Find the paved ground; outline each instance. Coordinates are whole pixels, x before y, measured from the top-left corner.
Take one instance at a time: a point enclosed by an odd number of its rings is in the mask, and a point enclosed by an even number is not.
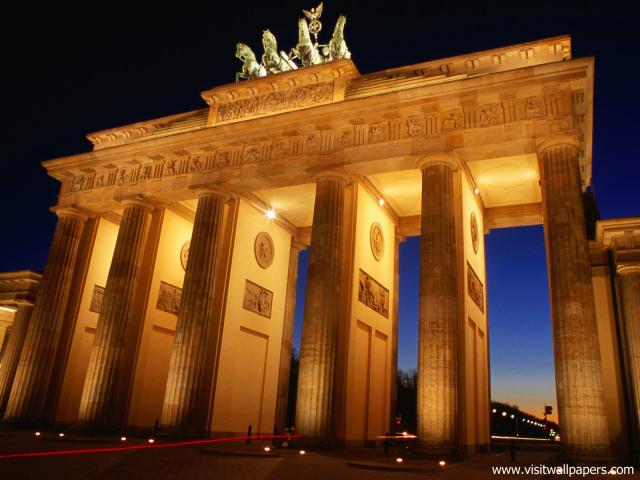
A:
[[[420,468],[420,472],[395,471],[355,468],[348,463],[394,467],[396,451],[385,457],[382,449],[342,450],[310,452],[303,456],[298,454],[297,450],[273,449],[279,456],[266,457],[262,450],[266,443],[255,443],[248,447],[242,442],[229,442],[224,444],[175,446],[164,448],[147,448],[136,450],[24,457],[2,458],[6,454],[70,450],[100,449],[123,446],[121,442],[108,439],[64,438],[49,435],[38,438],[28,434],[0,433],[0,479],[97,479],[139,480],[200,479],[318,480],[347,479],[447,479],[456,480],[481,478],[504,479],[516,478],[514,475],[491,475],[491,466],[510,465],[507,453],[477,455],[463,462],[440,469],[433,460],[420,460],[407,457],[403,463],[404,468]],[[548,464],[550,452],[519,452],[517,465]],[[145,446],[144,439],[126,441],[127,446]],[[518,478],[560,478],[555,476],[519,475]],[[161,447],[164,443],[160,441],[154,445]]]

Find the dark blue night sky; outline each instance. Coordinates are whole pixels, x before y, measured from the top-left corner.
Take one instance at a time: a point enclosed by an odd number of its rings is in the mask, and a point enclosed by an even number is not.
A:
[[[277,2],[209,2],[205,4],[145,2],[94,2],[70,9],[57,2],[41,6],[24,3],[4,12],[0,43],[3,73],[0,77],[3,97],[0,201],[3,223],[0,238],[0,271],[43,268],[55,222],[48,208],[56,203],[57,182],[47,177],[40,161],[90,150],[85,133],[204,107],[199,92],[232,81],[239,65],[233,54],[236,41],[243,41],[257,48],[262,30],[269,27],[285,49],[296,42],[296,21],[302,8],[315,7],[315,0]],[[455,2],[364,2],[329,0],[325,2],[325,27],[328,31],[339,13],[348,14],[346,36],[355,63],[362,73],[563,34],[572,34],[574,57],[596,56],[593,188],[603,218],[640,215],[640,170],[639,99],[635,79],[639,77],[637,17],[621,3],[580,1],[526,2],[461,1]],[[554,400],[549,308],[542,229],[534,227],[491,232],[486,238],[487,250],[492,382],[494,399],[528,406]],[[401,248],[400,367],[411,368],[416,364],[417,298],[417,239],[409,239]]]

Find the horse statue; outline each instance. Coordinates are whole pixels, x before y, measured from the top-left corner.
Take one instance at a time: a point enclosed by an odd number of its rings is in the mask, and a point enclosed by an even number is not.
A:
[[[242,43],[237,43],[235,56],[243,62],[242,71],[237,73],[235,78],[237,83],[242,78],[247,79],[263,77],[267,76],[267,71],[265,67],[259,63],[258,63],[255,55],[249,46]]]
[[[262,57],[262,63],[269,74],[279,73],[288,71],[298,68],[288,57],[285,52],[278,53],[277,46],[277,42],[275,36],[268,29],[263,31],[262,41],[264,50]]]
[[[299,38],[298,43],[295,48],[291,50],[290,56],[298,58],[302,62],[303,66],[316,65],[322,63],[322,58],[315,45],[311,41],[308,25],[305,19],[302,18],[298,20],[298,28]]]
[[[330,60],[351,59],[351,53],[348,48],[344,36],[344,27],[346,22],[346,18],[344,15],[340,15],[335,26],[333,34],[329,44],[330,52]]]

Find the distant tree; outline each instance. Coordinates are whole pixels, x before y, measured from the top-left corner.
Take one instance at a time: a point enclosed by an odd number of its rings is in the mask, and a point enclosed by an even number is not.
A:
[[[406,370],[398,369],[396,377],[397,393],[397,417],[402,418],[398,430],[406,430],[410,432],[415,432],[417,428],[417,369],[412,369]]]
[[[295,425],[296,404],[297,396],[298,373],[299,369],[299,353],[295,346],[292,350],[290,369],[289,388],[287,406],[287,418],[286,425],[289,426]]]

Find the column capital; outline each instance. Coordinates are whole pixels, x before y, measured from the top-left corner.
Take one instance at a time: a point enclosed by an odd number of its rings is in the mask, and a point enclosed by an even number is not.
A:
[[[542,158],[549,149],[555,147],[571,147],[575,149],[575,154],[578,155],[581,147],[581,142],[576,136],[570,135],[556,135],[558,136],[549,137],[542,139],[537,142],[536,149],[539,158]]]
[[[231,192],[220,188],[208,187],[210,188],[198,188],[196,191],[197,198],[206,197],[217,197],[221,199],[225,203],[229,202],[234,196]]]
[[[298,239],[297,236],[293,236],[292,235],[290,248],[293,249],[297,250],[299,252],[305,250],[308,246],[308,245]]]
[[[353,176],[345,172],[336,170],[324,170],[319,172],[318,172],[313,175],[313,180],[317,183],[322,180],[331,178],[343,181],[345,186],[350,184],[354,181]]]
[[[63,206],[57,205],[50,208],[50,212],[51,211],[56,214],[57,218],[68,217],[74,217],[78,218],[84,222],[93,215],[78,208],[74,205],[68,206]]]
[[[421,170],[423,170],[427,167],[433,165],[443,165],[448,166],[454,171],[459,169],[457,158],[452,154],[443,152],[439,154],[432,154],[420,157],[416,163],[416,167]]]
[[[197,198],[205,196],[216,196],[223,200],[225,203],[228,202],[235,197],[235,194],[227,188],[226,188],[219,184],[215,183],[205,183],[190,186],[189,189],[195,193]]]
[[[133,196],[131,197],[125,197],[117,199],[121,204],[121,205],[125,207],[133,205],[142,207],[146,209],[150,213],[154,211],[157,207],[150,201],[146,199],[141,196]]]
[[[623,276],[633,274],[640,274],[640,263],[631,263],[633,264],[628,264],[618,265],[616,269],[617,274],[621,276]]]

